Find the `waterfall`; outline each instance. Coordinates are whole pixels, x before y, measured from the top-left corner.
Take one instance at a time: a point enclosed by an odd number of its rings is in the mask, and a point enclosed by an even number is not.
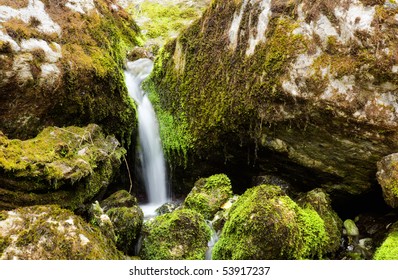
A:
[[[140,205],[146,217],[155,215],[155,210],[168,201],[168,195],[166,179],[166,173],[165,162],[159,134],[159,128],[155,112],[147,95],[141,88],[141,83],[151,72],[153,68],[153,62],[149,59],[142,58],[132,62],[127,62],[127,69],[125,73],[126,84],[130,97],[134,99],[137,105],[138,117],[140,152],[140,158],[142,166],[145,187],[148,198],[148,205]]]

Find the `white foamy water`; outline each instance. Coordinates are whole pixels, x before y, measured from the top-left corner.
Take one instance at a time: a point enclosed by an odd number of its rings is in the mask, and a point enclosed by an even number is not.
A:
[[[155,112],[150,101],[141,87],[141,83],[151,72],[153,68],[153,62],[149,59],[142,58],[132,62],[127,62],[127,69],[125,73],[126,84],[130,97],[136,101],[138,107],[139,139],[141,149],[140,153],[140,157],[142,165],[144,181],[148,199],[148,205],[140,205],[146,217],[155,215],[155,210],[168,201],[168,195],[166,177],[166,170],[164,157],[160,139],[158,123]]]

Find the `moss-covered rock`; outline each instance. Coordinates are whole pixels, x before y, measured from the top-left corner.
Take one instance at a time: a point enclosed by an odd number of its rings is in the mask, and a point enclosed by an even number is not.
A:
[[[122,68],[126,51],[141,42],[138,28],[129,15],[113,0],[72,1],[68,0],[53,1],[29,0],[18,5],[6,6],[9,1],[0,5],[1,20],[0,26],[0,129],[9,137],[26,139],[34,136],[46,126],[64,126],[71,125],[84,126],[90,123],[98,123],[106,133],[115,135],[123,145],[129,145],[136,128],[135,112],[126,90]]]
[[[228,177],[224,174],[216,174],[218,175],[213,175],[207,178],[202,178],[197,181],[196,182],[193,188],[186,198],[184,202],[184,207],[194,210],[203,215],[205,219],[212,220],[213,216],[219,211],[221,206],[232,196],[232,188],[231,183]]]
[[[398,223],[395,223],[391,228],[389,234],[381,245],[376,251],[374,255],[373,259],[378,260],[398,260]]]
[[[88,210],[88,220],[90,224],[99,228],[102,234],[108,238],[108,239],[113,241],[116,242],[115,228],[107,214],[106,215],[97,200],[96,202],[92,204]]]
[[[179,35],[177,39],[167,44],[157,58],[152,78],[148,84],[159,115],[161,134],[166,155],[173,166],[183,168],[187,161],[198,168],[201,159],[206,159],[208,164],[218,166],[247,163],[248,167],[267,173],[277,169],[284,177],[316,185],[343,193],[359,194],[369,189],[376,170],[376,163],[380,158],[397,150],[398,103],[394,94],[398,84],[398,66],[395,32],[397,5],[383,5],[380,1],[366,2],[355,0],[348,3],[341,1],[289,1],[250,1],[246,0],[232,1],[217,0],[212,2],[201,18]]]
[[[213,250],[213,259],[290,259],[321,258],[328,252],[329,246],[329,238],[325,223],[315,210],[311,208],[301,208],[293,201],[277,186],[262,185],[247,190],[231,208],[228,219],[223,229],[219,240],[216,244]]]
[[[330,253],[337,252],[340,246],[341,242],[343,222],[337,214],[333,209],[331,205],[331,200],[328,194],[324,190],[317,188],[306,193],[300,196],[297,203],[302,208],[309,208],[315,210],[324,222],[326,233],[328,237],[328,241],[325,250]]]
[[[382,189],[385,202],[390,206],[394,208],[398,207],[398,154],[394,153],[385,157],[377,163],[378,172],[377,173],[377,179]]]
[[[134,253],[135,245],[137,241],[140,234],[143,221],[143,213],[141,208],[137,205],[130,207],[120,207],[112,208],[106,211],[106,213],[109,217],[113,225],[115,230],[116,240],[116,245],[118,249],[127,254],[131,255]]]
[[[36,137],[25,141],[9,139],[3,135],[0,136],[0,209],[10,209],[22,206],[45,204],[56,204],[73,209],[84,203],[92,201],[96,195],[107,188],[121,164],[120,160],[125,151],[113,136],[105,137],[99,126],[91,124],[86,127],[67,127],[63,128],[49,127],[44,130]]]
[[[45,206],[37,206],[22,208],[7,212],[3,211],[0,213],[7,213],[8,217],[4,220],[0,221],[0,259],[50,260],[77,260],[82,259],[89,260],[100,259],[104,260],[111,259],[122,259],[123,255],[117,250],[113,241],[108,239],[102,235],[100,231],[86,223],[81,217],[75,215],[68,210],[65,210],[53,205],[47,205]]]
[[[159,216],[145,225],[143,242],[141,252],[142,259],[163,260],[181,260],[204,259],[207,248],[207,244],[210,239],[210,230],[205,221],[202,215],[192,210],[186,209],[180,209],[173,212]]]
[[[135,197],[125,190],[121,190],[112,194],[108,197],[100,202],[101,207],[106,211],[112,208],[121,207],[130,207],[137,206],[138,204],[137,198]]]

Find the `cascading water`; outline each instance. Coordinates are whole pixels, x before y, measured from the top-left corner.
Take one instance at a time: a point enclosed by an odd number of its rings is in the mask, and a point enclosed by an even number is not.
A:
[[[141,148],[140,155],[145,186],[148,198],[148,204],[141,207],[146,217],[155,215],[155,210],[168,201],[168,197],[165,162],[159,134],[158,124],[155,112],[147,96],[140,86],[142,82],[151,72],[153,68],[153,62],[149,59],[142,58],[132,62],[127,62],[127,69],[125,73],[126,84],[130,97],[136,101],[138,113],[139,139]]]

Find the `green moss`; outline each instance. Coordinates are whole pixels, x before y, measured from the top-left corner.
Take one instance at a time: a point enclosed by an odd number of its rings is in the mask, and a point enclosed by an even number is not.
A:
[[[133,5],[128,9],[132,14],[134,18],[144,17],[150,19],[150,20],[143,21],[140,27],[145,32],[145,36],[150,39],[159,38],[162,40],[166,40],[179,32],[183,28],[189,24],[192,20],[199,17],[201,11],[197,8],[179,3],[177,4],[171,1],[168,1],[160,3],[149,1],[145,1],[140,4],[138,9]]]
[[[144,86],[149,95],[150,100],[156,112],[159,123],[159,129],[163,150],[167,159],[171,159],[178,160],[179,164],[183,165],[187,165],[189,150],[193,148],[193,140],[189,132],[187,118],[182,114],[177,119],[169,112],[163,109],[160,100],[159,96],[156,91],[153,82],[149,81]]]
[[[315,211],[311,209],[302,209],[294,202],[277,186],[262,185],[246,191],[231,208],[228,219],[223,229],[219,240],[216,244],[213,250],[213,259],[292,259],[321,258],[326,253],[325,248],[328,239],[323,221]]]
[[[0,208],[2,203],[11,203],[15,206],[55,203],[74,209],[80,204],[93,198],[101,189],[106,188],[113,178],[116,169],[120,164],[120,158],[126,151],[118,146],[118,142],[112,137],[105,138],[100,128],[96,125],[90,125],[84,128],[74,127],[59,128],[55,127],[49,127],[44,130],[35,138],[23,141],[19,140],[12,140],[0,135],[0,169],[4,176],[0,180],[3,185],[0,190],[3,195],[0,201]]]
[[[156,217],[154,220],[145,226],[141,255],[142,259],[163,260],[178,259],[180,260],[185,259],[189,260],[196,259],[204,259],[207,248],[207,243],[210,238],[210,230],[202,216],[194,211],[187,209],[180,209],[173,212]]]
[[[124,207],[132,207],[138,205],[138,203],[137,198],[133,196],[128,192],[125,190],[121,190],[114,193],[105,199],[100,202],[101,207],[104,208],[105,211],[111,208]]]
[[[315,210],[322,219],[324,223],[325,228],[328,239],[327,245],[325,251],[331,253],[337,252],[340,247],[342,230],[343,224],[336,212],[332,209],[331,205],[331,201],[328,194],[324,190],[320,189],[315,189],[311,191],[304,194],[300,196],[297,203],[300,207],[304,209]]]
[[[305,49],[305,41],[301,35],[291,33],[297,26],[294,19],[289,17],[271,18],[265,42],[258,45],[254,56],[246,56],[246,43],[239,44],[235,51],[230,50],[228,36],[219,36],[225,33],[226,21],[230,19],[236,9],[234,1],[223,3],[215,2],[205,12],[203,17],[188,28],[175,40],[166,45],[155,62],[154,71],[150,79],[152,90],[158,96],[161,109],[168,118],[160,119],[160,127],[170,128],[170,122],[183,133],[174,134],[175,128],[169,131],[176,139],[175,144],[183,138],[185,143],[183,154],[193,158],[197,156],[203,158],[223,156],[225,143],[234,143],[241,146],[251,141],[258,141],[261,124],[275,117],[272,111],[267,109],[271,101],[279,98],[281,91],[280,78],[301,49]],[[171,151],[178,149],[178,144],[164,147],[170,163],[175,166],[182,166],[181,153]],[[248,28],[249,19],[245,17],[242,21],[242,29]],[[242,36],[242,42],[250,39]],[[220,22],[216,26],[213,22]]]
[[[0,257],[1,259],[1,254],[2,256],[4,250],[8,247],[11,242],[10,238],[6,237],[2,237],[0,234]]]
[[[8,216],[7,212],[3,211],[1,211],[0,214],[0,221],[6,220],[8,217]]]
[[[25,208],[18,208],[15,212],[19,219],[13,220],[13,226],[9,229],[8,236],[14,235],[18,237],[16,240],[9,243],[15,250],[11,250],[5,257],[7,259],[15,257],[19,259],[102,259],[122,259],[122,254],[115,247],[112,241],[105,238],[98,229],[90,226],[84,222],[82,218],[76,216],[70,211],[62,209],[57,206],[46,205],[48,206],[37,206]]]
[[[226,202],[232,195],[232,190],[231,183],[228,177],[224,174],[217,174],[205,179],[204,178],[200,179],[196,182],[194,187],[191,191],[186,198],[184,202],[184,207],[194,210],[202,214],[205,219],[212,220],[213,216],[219,211],[222,204]]]
[[[376,251],[373,258],[375,260],[398,260],[398,224],[396,223],[395,223],[387,237],[381,245]]]

